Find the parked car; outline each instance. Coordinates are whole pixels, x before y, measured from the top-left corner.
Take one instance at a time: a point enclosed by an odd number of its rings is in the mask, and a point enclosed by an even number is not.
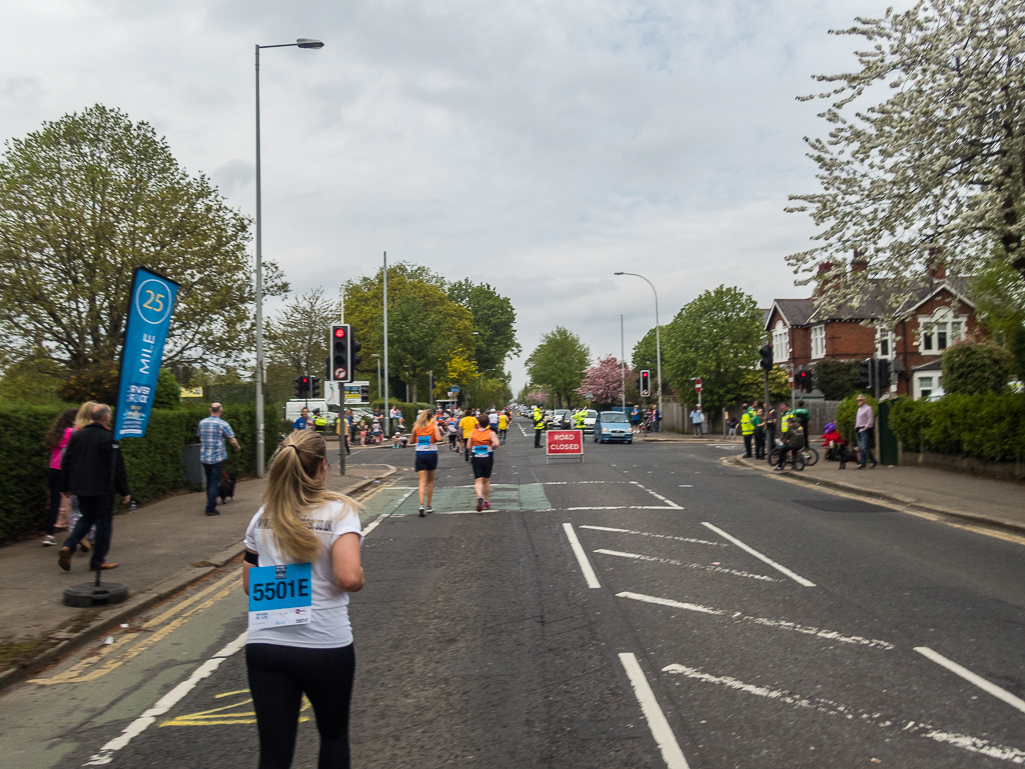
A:
[[[628,417],[624,413],[616,411],[599,412],[594,423],[593,434],[595,442],[617,441],[632,444],[633,434]]]
[[[551,426],[560,429],[568,429],[572,427],[572,411],[568,409],[556,409],[553,413],[552,422]]]
[[[599,413],[595,410],[587,409],[584,421],[584,433],[593,433],[595,424]]]

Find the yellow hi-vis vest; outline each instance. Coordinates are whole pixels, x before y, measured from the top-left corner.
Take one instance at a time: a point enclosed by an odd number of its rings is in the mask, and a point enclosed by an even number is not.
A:
[[[586,412],[582,410],[574,414],[574,424],[577,429],[583,428],[585,424]]]
[[[745,411],[741,418],[741,423],[742,435],[746,436],[754,434],[754,424],[753,424],[750,412]]]

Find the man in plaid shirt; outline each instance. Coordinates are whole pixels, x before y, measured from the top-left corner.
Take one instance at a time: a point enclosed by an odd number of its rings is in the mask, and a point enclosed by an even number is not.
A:
[[[222,406],[219,402],[210,405],[210,416],[200,421],[197,430],[201,444],[200,458],[205,471],[207,495],[206,516],[219,515],[216,505],[222,471],[227,455],[225,439],[239,452],[240,447],[229,424],[221,418]]]

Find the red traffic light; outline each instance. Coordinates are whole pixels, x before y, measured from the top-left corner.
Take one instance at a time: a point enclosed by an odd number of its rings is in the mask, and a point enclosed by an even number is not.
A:
[[[345,327],[336,327],[334,330],[334,336],[337,338],[345,338]]]

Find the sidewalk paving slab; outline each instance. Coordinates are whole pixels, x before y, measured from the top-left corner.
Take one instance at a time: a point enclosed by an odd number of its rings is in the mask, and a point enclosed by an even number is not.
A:
[[[845,470],[840,471],[838,463],[821,459],[817,464],[800,472],[790,471],[779,475],[800,483],[832,489],[863,497],[896,504],[912,510],[954,517],[961,520],[993,526],[1025,534],[1025,505],[1022,500],[1025,493],[1025,484],[964,474],[936,468],[913,466],[880,466],[858,470],[856,462],[848,462]],[[733,456],[732,461],[738,465],[774,475],[772,467],[766,461]]]
[[[238,482],[234,499],[218,505],[221,515],[205,516],[205,492],[176,495],[138,508],[134,514],[115,515],[109,560],[119,563],[118,569],[102,572],[102,582],[126,584],[130,591],[127,601],[117,605],[87,609],[64,606],[63,593],[67,587],[92,582],[95,574],[88,570],[89,554],[79,552],[74,555],[70,572],[64,572],[57,566],[58,552],[67,532],[57,533],[57,547],[42,547],[39,538],[0,548],[0,572],[5,576],[0,588],[0,648],[26,643],[26,651],[7,669],[0,672],[0,689],[36,672],[78,646],[209,575],[242,554],[245,529],[260,503],[266,479],[254,479]],[[352,464],[346,476],[328,473],[327,488],[352,495],[397,472],[390,464]]]

